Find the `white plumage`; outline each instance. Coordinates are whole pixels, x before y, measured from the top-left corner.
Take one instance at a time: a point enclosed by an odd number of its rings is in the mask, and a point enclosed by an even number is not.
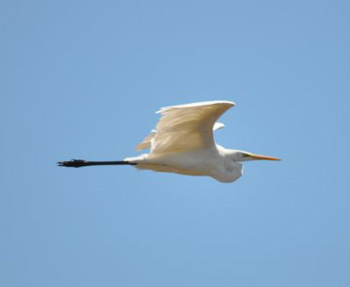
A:
[[[137,150],[150,149],[150,153],[141,155],[136,157],[127,157],[125,161],[136,164],[135,167],[139,169],[146,169],[161,172],[169,172],[188,175],[193,175],[210,176],[222,182],[232,182],[239,178],[242,174],[242,161],[262,159],[269,160],[279,160],[276,158],[268,157],[237,150],[226,149],[216,144],[214,140],[213,131],[224,127],[224,124],[217,122],[218,118],[235,104],[229,101],[212,101],[190,104],[173,106],[162,108],[157,112],[162,116],[153,131],[137,146]]]

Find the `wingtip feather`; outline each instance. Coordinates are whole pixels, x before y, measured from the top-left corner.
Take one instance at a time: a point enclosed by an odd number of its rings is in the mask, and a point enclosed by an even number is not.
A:
[[[232,107],[236,105],[233,101],[220,100],[218,101],[209,101],[199,102],[187,104],[178,105],[163,107],[159,109],[156,113],[156,114],[160,114],[170,109],[179,108],[183,108],[190,107],[188,108],[194,107],[211,105],[218,104],[226,104],[231,106]]]

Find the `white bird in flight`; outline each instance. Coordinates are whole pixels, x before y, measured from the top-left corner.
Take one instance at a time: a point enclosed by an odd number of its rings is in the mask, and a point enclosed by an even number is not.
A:
[[[150,152],[139,156],[126,158],[122,161],[95,161],[75,160],[58,162],[59,166],[72,167],[78,167],[98,165],[132,165],[141,170],[151,170],[161,172],[168,172],[187,175],[205,176],[209,176],[221,182],[227,183],[232,182],[241,177],[242,173],[242,162],[254,160],[280,160],[277,158],[260,155],[244,151],[231,149],[227,149],[215,143],[213,132],[224,127],[224,124],[217,122],[220,116],[236,104],[232,102],[228,101],[209,101],[161,108],[158,112],[161,117],[154,130],[137,146],[138,150],[150,149]]]

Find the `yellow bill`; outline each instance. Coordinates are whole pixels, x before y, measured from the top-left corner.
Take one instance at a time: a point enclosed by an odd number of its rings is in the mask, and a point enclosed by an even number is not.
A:
[[[281,159],[269,156],[260,155],[256,154],[252,154],[251,157],[252,159],[259,160],[272,160],[277,161]]]

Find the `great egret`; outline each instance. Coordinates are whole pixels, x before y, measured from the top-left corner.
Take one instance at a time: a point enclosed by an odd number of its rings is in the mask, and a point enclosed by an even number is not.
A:
[[[221,182],[232,182],[238,179],[242,174],[242,162],[254,160],[280,160],[277,158],[255,154],[246,151],[227,149],[215,143],[213,133],[214,131],[224,127],[224,124],[217,122],[218,118],[225,112],[236,104],[229,101],[212,101],[173,106],[162,108],[157,112],[161,117],[154,130],[137,146],[137,150],[141,150],[150,148],[150,152],[139,156],[126,158],[122,161],[92,161],[78,160],[64,161],[57,163],[61,166],[70,167],[79,167],[97,165],[132,165],[141,170],[151,170],[161,172],[169,172],[186,175],[209,176]]]

